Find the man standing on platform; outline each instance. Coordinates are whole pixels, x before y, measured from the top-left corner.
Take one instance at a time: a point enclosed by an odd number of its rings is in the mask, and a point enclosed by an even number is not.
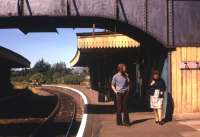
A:
[[[129,86],[129,80],[130,82],[127,72],[127,68],[125,64],[118,64],[117,68],[118,72],[113,76],[111,84],[112,90],[115,92],[116,96],[116,104],[117,114],[116,112],[117,118],[117,125],[121,125],[126,124],[124,125],[129,126],[130,124],[128,110],[128,104]],[[122,118],[122,114],[123,112],[123,116]]]

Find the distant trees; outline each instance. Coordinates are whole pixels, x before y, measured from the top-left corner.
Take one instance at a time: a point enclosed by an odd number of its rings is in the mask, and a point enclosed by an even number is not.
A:
[[[29,69],[23,69],[21,70],[12,70],[11,77],[11,81],[16,81],[19,82],[17,81],[24,82],[29,82],[29,77],[30,79],[31,74]]]
[[[51,71],[58,72],[59,72],[63,74],[67,72],[67,70],[69,74],[70,72],[70,70],[68,71],[64,62],[59,62],[61,63],[57,63],[53,64],[51,69],[53,70]]]
[[[42,59],[37,62],[36,63],[32,69],[33,74],[34,73],[37,72],[43,74],[44,74],[51,69],[51,65],[47,62],[46,62]]]
[[[87,71],[83,71],[83,72],[78,74],[73,72],[73,69],[67,68],[64,62],[54,63],[56,64],[51,65],[47,62],[46,62],[42,59],[41,59],[32,67],[34,68],[17,71],[12,71],[12,75],[11,79],[12,81],[21,82],[35,82],[40,84],[44,83],[49,84],[53,83],[58,84],[58,83],[67,84],[79,84],[84,80],[86,75],[88,75]]]

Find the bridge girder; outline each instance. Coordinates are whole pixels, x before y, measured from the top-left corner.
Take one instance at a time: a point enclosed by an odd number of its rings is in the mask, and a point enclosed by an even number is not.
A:
[[[92,27],[92,23],[97,23],[96,27],[106,28],[128,34],[141,41],[154,39],[163,45],[170,48],[176,46],[194,45],[199,46],[200,42],[199,23],[200,25],[200,1],[196,0],[0,0],[0,28],[20,28],[23,32],[42,31],[56,31],[56,27]]]

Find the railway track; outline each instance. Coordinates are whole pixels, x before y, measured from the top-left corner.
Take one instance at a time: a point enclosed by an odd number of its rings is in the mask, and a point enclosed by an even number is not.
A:
[[[30,92],[25,92],[12,96],[0,99],[1,112],[0,115],[0,137],[72,137],[76,136],[78,129],[80,124],[76,118],[80,112],[76,110],[80,107],[76,102],[73,97],[67,94],[60,89],[48,87],[50,88],[40,88],[38,91],[45,95],[40,95],[34,94]]]
[[[76,135],[76,132],[78,128],[78,124],[76,122],[76,104],[73,98],[63,93],[64,92],[54,91],[57,89],[44,88],[40,89],[51,94],[54,94],[57,98],[57,104],[56,106],[49,116],[28,136],[31,137],[72,137]]]

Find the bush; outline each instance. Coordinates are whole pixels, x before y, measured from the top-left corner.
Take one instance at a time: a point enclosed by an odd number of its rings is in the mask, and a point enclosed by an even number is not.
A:
[[[42,83],[50,84],[54,83],[55,84],[79,84],[85,80],[85,76],[89,74],[88,73],[86,70],[80,73],[73,73],[73,69],[69,68],[66,68],[66,66],[64,62],[54,63],[56,64],[51,65],[47,62],[46,62],[42,59],[35,64],[33,68],[22,70],[14,70],[12,71],[11,80],[14,82],[22,82],[29,83],[31,82],[39,84],[44,84]]]
[[[30,79],[32,82],[41,84],[44,83],[44,78],[43,74],[39,73],[36,73],[32,75]]]
[[[67,84],[80,84],[80,82],[84,81],[85,76],[81,75],[74,75],[70,74],[72,75],[66,75],[64,78],[64,83]]]

